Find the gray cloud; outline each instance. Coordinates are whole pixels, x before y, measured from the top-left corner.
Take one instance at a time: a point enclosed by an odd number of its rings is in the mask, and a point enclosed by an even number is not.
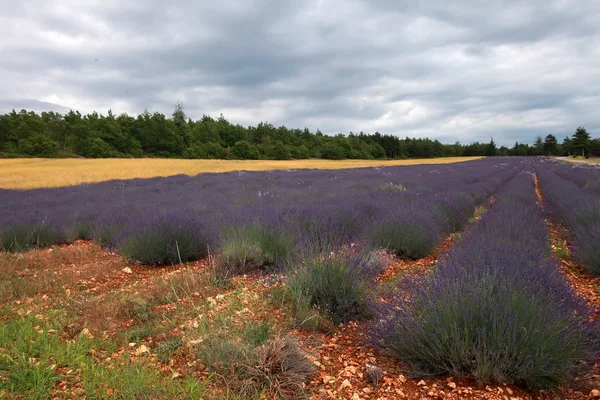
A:
[[[509,146],[517,140],[532,142],[536,135],[556,134],[562,137],[581,125],[600,137],[600,44],[600,3],[594,0],[518,1],[464,1],[450,6],[437,1],[351,0],[313,0],[302,2],[283,0],[227,0],[216,2],[183,0],[167,3],[157,0],[140,1],[88,0],[11,2],[0,0],[3,12],[0,16],[0,113],[15,108],[96,111],[140,113],[145,109],[170,113],[176,100],[182,100],[190,117],[222,113],[233,122],[247,125],[263,121],[295,127],[308,127],[332,134],[351,130],[437,138],[445,142],[493,139]]]

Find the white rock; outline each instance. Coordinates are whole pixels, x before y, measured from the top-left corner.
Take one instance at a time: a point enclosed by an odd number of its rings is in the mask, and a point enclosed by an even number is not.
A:
[[[141,356],[145,354],[149,354],[150,352],[150,351],[147,346],[146,346],[142,344],[142,345],[137,348],[135,352],[136,357],[137,356]]]
[[[85,328],[81,331],[80,336],[84,336],[90,339],[93,339],[94,337],[88,328]]]

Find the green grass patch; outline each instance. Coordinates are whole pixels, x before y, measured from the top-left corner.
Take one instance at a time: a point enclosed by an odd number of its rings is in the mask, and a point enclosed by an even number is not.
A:
[[[293,240],[288,236],[284,234],[267,228],[257,223],[242,227],[238,227],[226,229],[221,237],[220,254],[215,263],[215,271],[221,279],[227,279],[237,275],[245,274],[258,269],[263,269],[273,265],[279,260],[285,257],[290,253],[294,246]]]

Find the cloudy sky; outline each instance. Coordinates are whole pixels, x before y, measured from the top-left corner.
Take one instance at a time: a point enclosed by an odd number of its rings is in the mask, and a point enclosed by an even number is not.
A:
[[[15,109],[100,111],[139,113],[145,109],[170,113],[176,100],[182,101],[190,118],[223,113],[230,121],[247,125],[263,121],[295,127],[319,128],[326,133],[376,131],[403,136],[426,136],[446,142],[494,139],[510,146],[515,140],[532,142],[536,135],[557,134],[561,138],[582,124],[596,137],[600,137],[600,0],[501,0],[446,2],[435,0],[225,0],[145,1],[123,0],[0,0],[0,113]]]

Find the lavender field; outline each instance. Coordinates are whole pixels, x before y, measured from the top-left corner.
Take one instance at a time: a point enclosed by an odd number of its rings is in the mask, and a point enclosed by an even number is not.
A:
[[[320,241],[342,244],[354,241],[377,241],[376,246],[389,247],[400,255],[425,256],[441,238],[464,224],[477,206],[523,168],[523,162],[507,159],[488,159],[457,164],[353,169],[332,171],[314,170],[221,173],[148,179],[120,180],[55,189],[1,190],[0,236],[3,249],[14,251],[83,239],[91,239],[111,248],[119,250],[127,248],[132,242],[154,237],[169,249],[179,237],[192,252],[185,251],[187,260],[205,256],[208,245],[214,249],[225,246],[230,232],[245,229],[260,230],[259,235],[284,237],[299,245],[310,245]],[[169,257],[157,261],[161,263],[174,263],[180,261],[169,251]],[[419,243],[417,247],[403,245],[400,235]],[[153,264],[153,260],[138,259]]]
[[[68,397],[68,393],[102,398],[107,387],[137,395],[152,389],[152,397],[219,398],[224,382],[229,396],[290,398],[332,389],[344,398],[354,398],[354,386],[364,386],[361,399],[394,392],[372,371],[397,375],[400,364],[415,381],[401,382],[408,397],[421,395],[423,385],[454,379],[485,385],[508,384],[525,396],[553,389],[568,398],[584,398],[594,386],[600,347],[596,294],[582,293],[565,272],[560,262],[583,268],[580,278],[593,283],[600,270],[600,169],[555,163],[545,158],[492,157],[454,164],[330,170],[299,170],[217,173],[162,178],[119,180],[52,189],[0,190],[0,297],[6,306],[0,312],[5,322],[0,332],[0,389],[18,396]],[[92,340],[95,336],[124,349],[104,371],[104,362],[88,350],[107,347]],[[327,347],[314,357],[294,335],[318,339],[326,346],[344,337],[348,347]],[[574,259],[566,259],[555,253],[551,229],[563,231]],[[351,347],[373,349],[367,367]],[[26,373],[31,367],[22,354],[41,360],[35,367],[44,379]],[[353,363],[367,369],[364,375],[347,375],[347,367]],[[134,373],[142,377],[135,384],[116,377]],[[113,363],[128,354],[141,364]],[[66,377],[76,363],[81,373],[76,379]],[[59,332],[44,341],[35,331]],[[166,379],[166,369],[183,380]],[[67,334],[76,323],[75,335]]]

